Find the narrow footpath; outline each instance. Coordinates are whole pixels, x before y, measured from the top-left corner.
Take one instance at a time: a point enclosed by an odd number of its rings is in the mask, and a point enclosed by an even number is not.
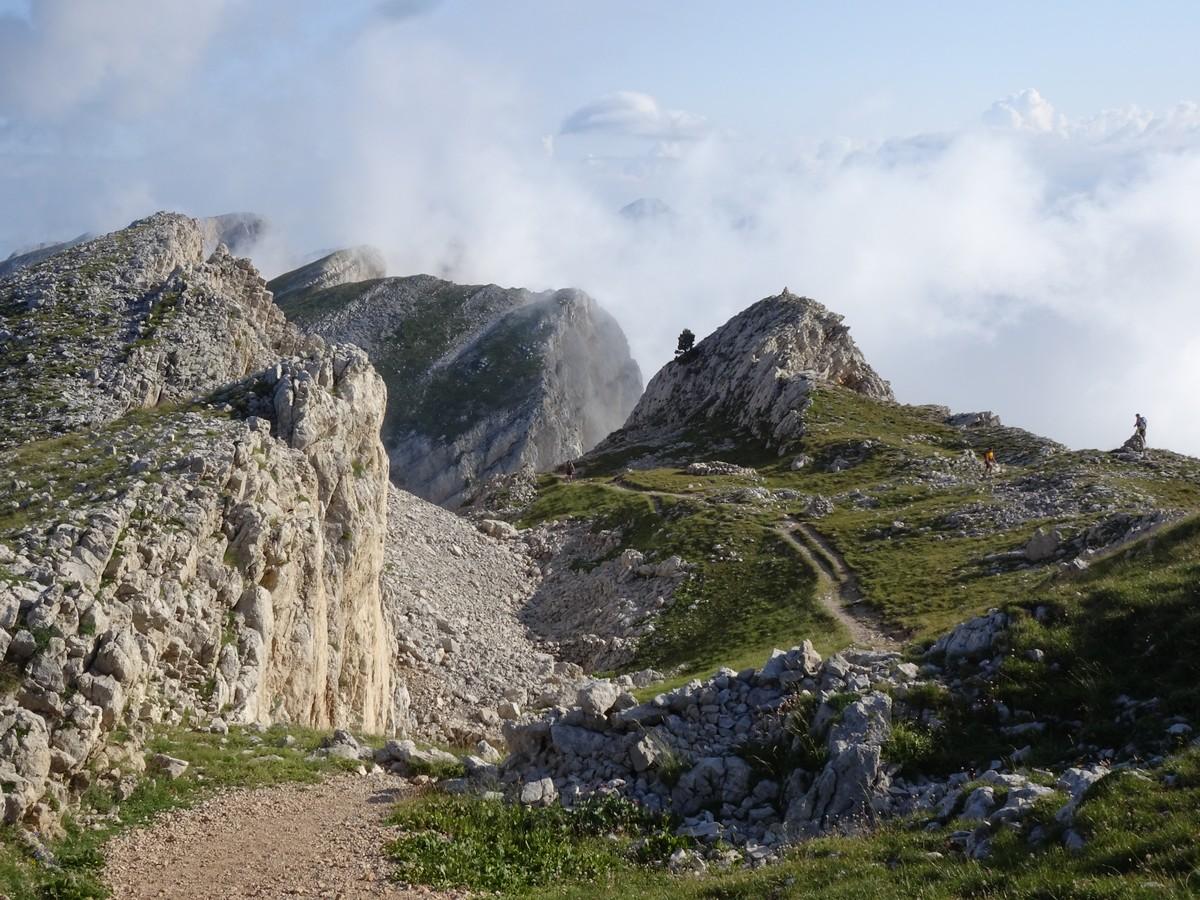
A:
[[[884,632],[879,625],[878,617],[865,603],[857,584],[857,579],[841,555],[826,538],[810,525],[788,518],[776,529],[808,564],[817,575],[817,596],[824,608],[844,626],[855,645],[878,651],[899,651],[902,645]]]
[[[218,900],[303,897],[355,900],[362,898],[438,898],[458,895],[400,888],[389,880],[391,867],[383,852],[396,831],[384,821],[393,803],[404,789],[406,783],[392,776],[340,775],[315,784],[284,784],[255,789],[236,789],[220,793],[190,809],[169,812],[146,827],[125,832],[107,844],[105,876],[116,900],[146,900],[165,897],[174,900]]]

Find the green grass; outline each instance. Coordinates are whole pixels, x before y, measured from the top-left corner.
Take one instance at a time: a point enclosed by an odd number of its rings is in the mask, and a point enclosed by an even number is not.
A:
[[[872,509],[839,509],[818,523],[818,527],[832,539],[858,577],[863,594],[887,624],[918,638],[933,637],[968,617],[1005,602],[1045,577],[1043,572],[1018,569],[996,572],[986,559],[991,554],[1022,548],[1042,521],[1031,522],[1014,529],[961,538],[942,523],[948,514],[974,503],[987,500],[972,486],[946,491],[901,488],[879,495],[880,507]],[[888,531],[893,521],[902,520],[906,529],[895,537]]]
[[[706,676],[724,664],[736,668],[761,665],[774,647],[789,647],[809,638],[824,652],[846,645],[847,638],[840,625],[821,608],[814,595],[815,575],[801,558],[773,529],[777,514],[750,507],[704,503],[648,491],[622,489],[604,481],[585,479],[569,482],[543,477],[539,496],[520,523],[526,526],[542,521],[575,518],[589,519],[595,528],[621,528],[622,540],[610,557],[631,546],[659,560],[677,554],[694,566],[693,574],[675,591],[674,603],[657,617],[653,634],[645,636],[629,669],[682,669],[671,681],[679,684],[695,676]]]
[[[539,888],[524,882],[503,889],[504,895],[546,898],[588,898],[598,896],[655,900],[759,900],[763,898],[831,898],[849,900],[868,898],[967,898],[1069,900],[1195,896],[1200,890],[1200,844],[1195,838],[1200,828],[1200,751],[1191,750],[1175,759],[1165,770],[1176,780],[1171,787],[1161,778],[1144,779],[1129,773],[1114,775],[1092,788],[1078,812],[1075,826],[1088,840],[1082,852],[1073,855],[1062,848],[1053,814],[1062,796],[1040,803],[1030,820],[1046,826],[1049,841],[1040,848],[1030,847],[1024,834],[1002,829],[993,839],[993,856],[984,862],[967,861],[950,848],[948,837],[960,824],[927,832],[920,821],[895,822],[864,838],[821,838],[795,846],[777,863],[751,870],[738,867],[726,873],[712,871],[704,878],[677,877],[621,861],[585,880],[563,879]],[[566,833],[561,839],[581,851],[587,840]],[[445,834],[458,837],[457,825],[449,823]],[[556,856],[566,852],[560,843],[551,848]],[[530,853],[547,852],[531,842]]]
[[[1140,735],[1162,737],[1162,717],[1177,713],[1200,725],[1200,583],[1200,517],[1194,517],[1146,539],[1098,563],[1080,575],[1055,577],[1021,604],[1011,604],[1013,654],[1007,658],[993,692],[996,699],[1040,714],[1084,721],[1083,739],[1114,747]],[[1131,723],[1115,723],[1115,698],[1123,693],[1139,700],[1160,699],[1158,712]],[[1039,663],[1027,658],[1028,651],[1039,649],[1046,655]],[[1040,605],[1048,611],[1041,623],[1030,613]]]
[[[586,885],[590,891],[620,871],[647,864],[662,864],[672,852],[691,843],[672,834],[673,821],[648,814],[630,803],[614,798],[595,800],[569,812],[560,807],[531,808],[478,798],[428,794],[399,802],[391,821],[402,830],[401,836],[388,847],[388,856],[396,863],[398,880],[441,888],[466,888],[515,894],[563,883]]]
[[[706,423],[679,436],[681,460],[721,459],[756,468],[759,476],[689,476],[681,465],[621,471],[647,448],[624,448],[588,459],[580,470],[587,476],[570,485],[544,478],[537,502],[527,512],[523,524],[568,517],[592,517],[600,528],[625,527],[625,545],[679,553],[691,562],[704,559],[707,544],[720,543],[722,530],[734,546],[757,546],[745,565],[703,566],[698,580],[680,593],[692,595],[662,617],[662,631],[645,640],[639,662],[659,666],[683,665],[694,675],[716,662],[733,665],[761,654],[773,634],[781,644],[805,636],[830,649],[844,638],[823,621],[788,616],[781,601],[811,591],[811,574],[796,569],[764,530],[786,513],[804,519],[806,501],[786,501],[754,512],[745,506],[719,523],[695,514],[672,523],[686,496],[695,508],[714,496],[752,485],[837,498],[835,511],[813,523],[840,551],[857,576],[861,592],[887,628],[920,642],[936,636],[964,619],[1033,592],[1052,570],[993,562],[992,555],[1021,549],[1039,525],[1059,526],[1070,537],[1096,524],[1103,516],[1087,510],[1089,497],[1109,490],[1116,511],[1200,510],[1200,462],[1162,451],[1149,464],[1131,463],[1094,451],[1069,452],[1050,441],[1012,428],[957,429],[944,424],[937,408],[880,403],[839,387],[823,386],[814,391],[802,444],[784,457],[745,435],[730,445],[731,431],[717,423]],[[976,526],[964,534],[954,515],[968,509],[985,522],[1016,487],[1032,478],[1065,478],[1081,511],[1054,519],[1032,519],[1002,527]],[[961,457],[994,446],[1003,466],[994,479],[982,480]],[[861,463],[837,472],[825,470],[834,457],[854,455],[866,440],[871,444]],[[814,462],[794,472],[791,461],[801,451]],[[930,482],[928,472],[959,472],[947,482]],[[682,613],[697,598],[702,602],[689,617]],[[720,633],[728,622],[731,641]]]

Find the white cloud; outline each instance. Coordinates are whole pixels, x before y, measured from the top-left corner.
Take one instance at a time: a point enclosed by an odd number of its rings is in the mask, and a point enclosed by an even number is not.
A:
[[[907,400],[997,409],[1006,419],[1078,445],[1116,446],[1125,437],[1132,411],[1150,416],[1154,442],[1200,453],[1200,419],[1194,415],[1195,339],[1200,332],[1200,205],[1183,202],[1200,194],[1200,113],[1189,103],[1161,113],[1130,109],[1067,120],[1036,92],[1021,93],[989,109],[986,126],[870,144],[846,139],[738,140],[690,114],[665,109],[645,94],[616,94],[570,114],[557,141],[543,141],[544,124],[527,89],[500,71],[421,35],[422,29],[360,28],[336,40],[312,40],[294,59],[259,68],[243,0],[225,0],[225,16],[195,20],[199,36],[183,39],[182,57],[194,61],[188,79],[162,78],[147,96],[145,61],[125,59],[146,38],[177,32],[178,24],[150,23],[119,38],[120,52],[66,29],[43,46],[79,46],[84,60],[67,64],[60,83],[43,84],[45,60],[25,71],[1,60],[0,115],[10,120],[0,136],[0,208],[14,212],[0,222],[0,256],[13,246],[111,228],[158,207],[205,214],[248,208],[269,215],[287,234],[295,251],[372,241],[386,251],[393,273],[431,272],[470,282],[584,287],[618,316],[647,375],[669,358],[682,326],[704,335],[740,309],[786,284],[843,312],[868,356]],[[636,197],[660,197],[676,214],[634,225],[616,211]],[[238,54],[214,70],[211,48],[217,40],[237,42]],[[59,121],[28,105],[49,98],[54,109],[83,111]],[[635,139],[636,155],[619,156],[614,138]],[[258,260],[277,272],[287,253]],[[373,3],[358,10],[378,27]]]
[[[984,115],[985,123],[994,126],[1038,133],[1060,132],[1066,128],[1066,119],[1035,89],[1025,89],[1002,100],[996,101]]]
[[[704,117],[680,110],[663,109],[654,97],[644,93],[629,91],[620,91],[602,97],[583,106],[571,113],[563,122],[560,131],[561,135],[596,133],[670,141],[693,140],[708,134],[708,125]]]
[[[139,111],[177,89],[189,75],[230,8],[243,0],[203,0],[199,3],[176,0],[116,0],[100,3],[79,3],[74,0],[32,0],[27,17],[0,16],[0,111],[37,119],[53,119],[73,111],[82,104],[102,102],[121,112]]]

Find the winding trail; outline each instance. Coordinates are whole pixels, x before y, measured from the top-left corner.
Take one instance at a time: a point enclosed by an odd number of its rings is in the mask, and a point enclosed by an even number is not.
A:
[[[775,529],[810,566],[817,575],[817,596],[823,607],[844,626],[850,635],[854,644],[879,651],[899,651],[902,645],[881,629],[878,616],[866,606],[853,572],[833,545],[811,525],[788,518]]]
[[[853,644],[869,649],[886,652],[900,651],[903,642],[884,630],[879,616],[866,603],[859,589],[856,576],[836,547],[810,524],[787,517],[774,530],[791,545],[817,575],[817,596],[822,605],[849,632]],[[621,475],[608,481],[608,485],[623,491],[652,497],[657,511],[661,512],[661,498],[667,496],[683,500],[698,501],[705,499],[703,494],[698,495],[640,488],[627,483]]]
[[[189,809],[172,811],[159,817],[146,827],[122,833],[107,844],[105,877],[117,900],[148,900],[154,898],[189,900],[308,897],[353,900],[360,898],[446,898],[460,895],[404,888],[390,881],[391,866],[384,854],[385,845],[397,832],[384,821],[394,801],[408,789],[406,782],[392,776],[340,775],[315,784],[284,784],[263,788],[226,790]]]

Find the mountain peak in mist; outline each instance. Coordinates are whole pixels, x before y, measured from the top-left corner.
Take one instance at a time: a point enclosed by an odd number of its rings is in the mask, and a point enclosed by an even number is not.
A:
[[[654,197],[643,197],[635,200],[622,207],[619,211],[620,215],[632,221],[641,222],[672,220],[677,216],[674,209],[661,199]]]

